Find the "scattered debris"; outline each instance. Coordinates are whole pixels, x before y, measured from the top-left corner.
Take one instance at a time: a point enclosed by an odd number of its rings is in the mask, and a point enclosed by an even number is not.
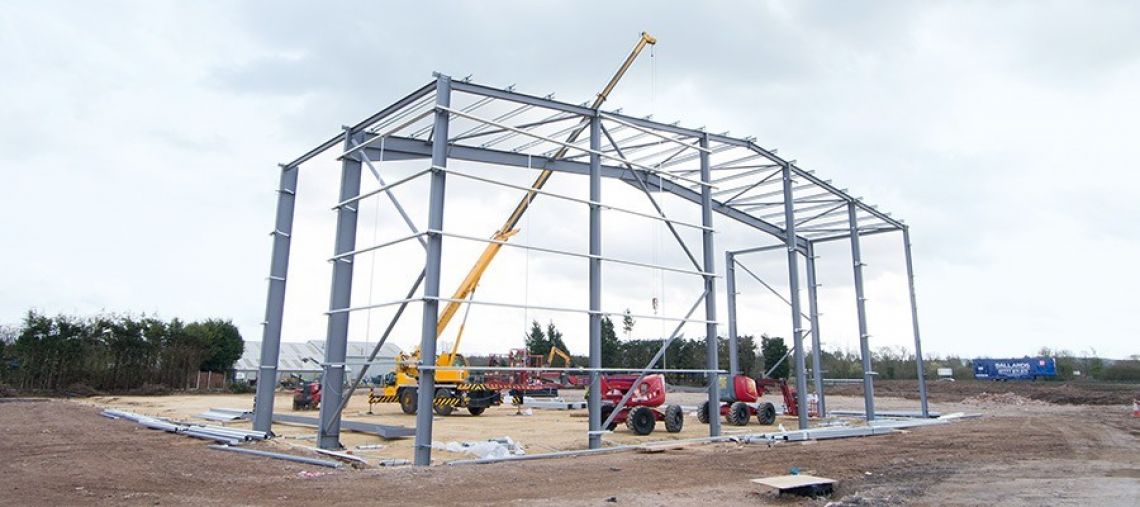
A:
[[[586,408],[587,401],[578,401],[568,402],[561,398],[540,399],[527,396],[524,396],[522,406],[539,409],[564,410],[580,410]]]
[[[317,448],[312,448],[312,450],[318,453],[334,457],[343,461],[345,461],[355,465],[367,465],[367,461],[357,456],[350,454],[352,453],[335,451]]]
[[[386,446],[382,444],[369,444],[365,445],[357,445],[355,448],[358,450],[377,450],[384,449]]]
[[[265,440],[272,437],[272,433],[205,425],[176,423],[166,419],[147,416],[130,412],[111,409],[106,409],[100,413],[105,417],[113,419],[126,419],[146,428],[160,430],[206,440],[210,440],[227,445],[238,445],[243,442],[255,440]]]
[[[401,466],[410,465],[412,461],[405,459],[383,459],[378,462],[378,465],[384,467]]]
[[[450,452],[471,454],[480,459],[495,459],[526,454],[523,448],[509,437],[505,436],[480,442],[451,442],[445,443],[435,442],[430,446],[434,449],[443,450]]]
[[[937,412],[929,412],[925,417],[921,412],[907,411],[887,411],[875,410],[875,415],[881,417],[904,418],[939,418],[941,414]],[[829,416],[852,417],[864,418],[866,415],[866,411],[850,410],[831,410],[827,412]]]
[[[780,495],[787,494],[814,497],[831,495],[837,482],[835,480],[798,473],[798,468],[793,468],[796,473],[789,475],[752,479],[751,482],[769,487],[778,490]]]
[[[211,449],[226,451],[258,456],[291,461],[330,468],[340,468],[343,466],[339,462],[306,457],[282,453],[265,451],[222,445],[209,445]]]
[[[224,408],[210,408],[205,412],[198,414],[197,417],[221,422],[231,422],[244,420],[248,420],[252,415],[252,411],[242,409]]]
[[[313,478],[322,476],[328,474],[324,472],[300,471],[302,472],[298,472],[297,476],[301,478]]]

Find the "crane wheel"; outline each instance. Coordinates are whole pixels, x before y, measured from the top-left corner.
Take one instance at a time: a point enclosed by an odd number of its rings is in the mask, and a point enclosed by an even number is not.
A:
[[[653,409],[645,406],[639,406],[632,409],[627,417],[626,424],[628,428],[638,435],[649,435],[655,427],[656,419]]]
[[[399,401],[402,411],[406,414],[411,415],[415,415],[417,411],[417,388],[405,388],[399,395]]]
[[[709,404],[707,400],[701,403],[698,409],[697,414],[698,421],[703,424],[708,424],[709,420]]]
[[[442,405],[433,403],[433,411],[440,416],[447,416],[451,414],[455,407],[450,405]],[[453,396],[450,390],[446,388],[437,388],[434,395],[436,400],[443,398],[451,398]]]
[[[771,425],[775,423],[776,417],[776,411],[774,405],[771,403],[761,403],[757,410],[756,416],[760,425]]]
[[[682,430],[684,421],[682,408],[678,405],[669,405],[666,409],[664,419],[666,430],[670,433],[677,433]]]
[[[746,426],[750,415],[748,405],[744,402],[737,401],[733,403],[730,407],[728,412],[725,417],[728,423],[735,426]]]
[[[468,412],[473,416],[478,416],[482,414],[486,409],[486,407],[468,407]]]

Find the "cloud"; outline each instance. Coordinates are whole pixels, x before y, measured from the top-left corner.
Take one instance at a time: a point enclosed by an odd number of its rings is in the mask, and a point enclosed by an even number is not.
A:
[[[1139,282],[1136,183],[1133,118],[1140,114],[1137,8],[1130,3],[1011,2],[1002,4],[885,2],[661,5],[650,3],[610,5],[458,2],[421,6],[281,2],[170,4],[123,2],[110,7],[44,2],[7,8],[0,16],[1,93],[0,156],[5,242],[0,248],[0,321],[17,321],[29,306],[54,311],[136,310],[188,318],[233,317],[249,339],[260,336],[278,162],[286,161],[430,80],[432,70],[544,96],[576,103],[593,97],[643,29],[661,41],[638,60],[606,105],[632,113],[749,136],[912,224],[921,322],[927,352],[1001,355],[1031,353],[1041,345],[1120,356],[1134,355],[1138,325],[1127,318],[1139,309],[1127,292]],[[325,330],[337,163],[331,154],[303,167],[286,318],[286,340],[318,339]],[[585,260],[505,248],[477,293],[480,300],[585,307]],[[909,312],[897,233],[864,240],[873,345],[911,346]],[[663,299],[669,316],[683,312],[699,292],[699,280],[637,268],[606,265],[604,308],[652,314],[651,298]],[[845,348],[857,343],[848,243],[838,240],[819,249],[824,342]],[[575,352],[584,350],[584,316],[475,307],[469,315],[470,352],[499,351],[522,343],[518,336],[529,319],[557,321]],[[481,238],[495,230],[520,193],[450,179],[447,227]],[[688,261],[663,228],[606,211],[605,255],[688,267]],[[514,241],[584,252],[587,215],[582,206],[540,199]],[[359,266],[354,301],[403,298],[423,251],[409,242]],[[741,281],[741,332],[788,335],[791,324],[785,306],[752,281]],[[387,202],[363,212],[359,244],[408,233]],[[451,291],[482,247],[477,242],[448,240],[443,292]],[[785,255],[777,251],[749,258],[749,267],[786,292]],[[772,240],[718,218],[718,248],[741,248]],[[403,204],[423,228],[425,182],[396,190]],[[605,187],[607,199],[651,211],[639,192],[615,182]],[[421,315],[412,308],[396,332],[401,346],[417,342]],[[549,188],[585,197],[583,179],[558,175]],[[694,206],[663,198],[668,212],[695,222]],[[656,337],[670,328],[641,318],[634,336]],[[527,185],[532,173],[495,170],[496,177]],[[366,318],[353,320],[353,335],[377,336]],[[421,165],[386,163],[385,172],[406,175]],[[394,311],[386,308],[370,316],[373,327]],[[697,254],[697,234],[684,232]]]

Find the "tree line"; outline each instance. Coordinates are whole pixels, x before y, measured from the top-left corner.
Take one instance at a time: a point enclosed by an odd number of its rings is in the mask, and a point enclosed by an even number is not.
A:
[[[101,391],[128,391],[148,385],[177,389],[185,388],[198,371],[228,372],[242,355],[245,344],[236,326],[230,321],[215,319],[186,323],[177,318],[167,321],[153,317],[109,314],[83,317],[62,314],[50,317],[35,311],[29,311],[19,326],[0,329],[0,383],[23,389],[58,391],[86,388]]]

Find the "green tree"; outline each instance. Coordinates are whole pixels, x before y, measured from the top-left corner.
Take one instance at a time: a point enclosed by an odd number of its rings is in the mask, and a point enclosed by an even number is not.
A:
[[[545,354],[549,352],[550,346],[548,342],[541,326],[536,320],[533,320],[530,332],[527,334],[525,342],[528,353],[533,354]]]
[[[784,357],[788,353],[788,349],[782,337],[770,337],[766,335],[762,335],[761,340],[761,352],[764,362],[764,370],[774,369],[770,374],[771,378],[787,378],[790,370],[789,363]],[[780,366],[776,366],[778,362]]]
[[[615,332],[614,324],[608,316],[603,316],[601,323],[601,363],[603,367],[621,367],[626,366],[623,361],[623,354],[622,345]]]
[[[549,354],[551,347],[556,347],[569,355],[570,352],[562,339],[563,333],[557,329],[552,320],[548,324],[546,332],[546,341],[550,344],[542,354],[545,355]]]
[[[758,367],[757,347],[753,336],[749,335],[738,336],[737,340],[738,348],[738,357],[739,367],[742,373],[749,376],[756,376],[763,372],[757,371]]]
[[[244,350],[244,342],[237,327],[230,321],[224,321],[217,319],[211,319],[206,321],[192,323],[186,327],[186,332],[194,336],[196,340],[204,344],[205,348],[205,356],[199,366],[200,371],[228,372],[241,356]]]

